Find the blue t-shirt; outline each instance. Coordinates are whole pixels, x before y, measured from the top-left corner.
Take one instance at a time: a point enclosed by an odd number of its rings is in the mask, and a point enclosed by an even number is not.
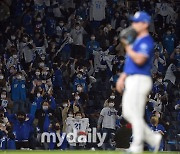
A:
[[[135,52],[144,54],[148,59],[147,60],[142,66],[137,65],[127,53],[126,58],[124,69],[124,72],[129,75],[140,74],[151,76],[151,72],[150,72],[152,65],[153,54],[154,42],[151,36],[149,35],[146,36],[142,38],[137,38],[133,44],[132,43],[132,48]]]

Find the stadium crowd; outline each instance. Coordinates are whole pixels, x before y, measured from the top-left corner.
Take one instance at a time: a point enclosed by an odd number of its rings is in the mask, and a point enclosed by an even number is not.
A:
[[[157,131],[163,135],[163,140],[159,150],[180,150],[180,42],[179,36],[180,30],[179,6],[172,0],[141,0],[137,1],[115,0],[4,0],[0,0],[0,98],[0,149],[59,149],[63,150],[68,149],[105,149],[128,148],[133,137],[131,135],[131,125],[126,122],[121,115],[121,95],[116,90],[115,85],[118,78],[123,70],[124,61],[126,57],[122,44],[119,43],[119,32],[130,25],[129,17],[139,10],[143,10],[149,13],[152,18],[152,22],[149,28],[155,42],[154,49],[154,57],[152,70],[153,86],[152,93],[148,96],[145,115],[145,119],[153,131]],[[87,135],[89,128],[96,128],[99,133],[107,132],[104,144],[98,148],[97,143],[68,143],[66,138],[60,146],[52,142],[49,143],[41,143],[41,134],[44,132],[54,132],[59,133],[62,138],[63,133],[71,133],[74,127],[78,130],[78,135]],[[147,144],[147,150],[153,150]]]

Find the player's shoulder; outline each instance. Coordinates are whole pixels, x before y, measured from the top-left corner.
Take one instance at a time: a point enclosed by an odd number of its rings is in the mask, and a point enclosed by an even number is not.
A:
[[[143,37],[141,41],[145,43],[146,44],[154,46],[154,41],[151,35],[146,35],[148,36]]]
[[[142,38],[141,39],[138,44],[138,48],[143,51],[147,51],[145,50],[150,51],[154,48],[154,42],[151,36],[149,35],[146,36]]]

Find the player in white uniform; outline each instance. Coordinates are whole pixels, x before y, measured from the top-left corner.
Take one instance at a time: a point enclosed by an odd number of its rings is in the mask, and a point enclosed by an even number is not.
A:
[[[160,142],[162,137],[160,134],[152,132],[151,130],[145,122],[144,118],[144,114],[146,103],[147,97],[152,87],[151,71],[154,44],[153,40],[149,34],[148,28],[151,20],[151,17],[145,12],[136,12],[132,19],[132,27],[137,33],[137,38],[133,43],[129,45],[125,45],[126,55],[126,59],[124,68],[124,72],[120,76],[116,84],[117,91],[121,92],[125,88],[123,95],[122,102],[122,106],[123,114],[124,118],[132,124],[133,136],[133,141],[128,151],[132,153],[139,153],[143,152],[143,147],[144,141],[154,148],[155,152],[159,150]]]
[[[103,149],[110,149],[114,148],[112,147],[110,142],[115,131],[116,121],[117,118],[118,120],[117,110],[115,110],[114,105],[114,103],[112,99],[109,99],[108,102],[108,106],[103,108],[101,111],[100,116],[98,122],[97,128],[100,129],[101,127],[101,123],[102,125],[103,133],[107,133],[105,141],[103,145]]]

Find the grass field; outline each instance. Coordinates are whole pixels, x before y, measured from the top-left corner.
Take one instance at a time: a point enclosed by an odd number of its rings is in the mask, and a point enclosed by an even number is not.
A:
[[[20,151],[0,151],[0,154],[126,154],[125,152],[115,151],[28,151],[22,150]],[[157,154],[180,154],[180,152],[160,152]],[[150,154],[150,152],[144,152],[144,154]]]

